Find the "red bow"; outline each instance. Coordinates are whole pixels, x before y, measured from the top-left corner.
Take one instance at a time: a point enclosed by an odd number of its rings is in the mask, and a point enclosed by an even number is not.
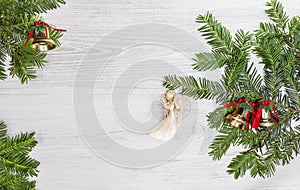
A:
[[[62,29],[58,29],[53,27],[47,23],[40,20],[36,21],[34,23],[35,26],[38,26],[44,23],[45,26],[59,32],[66,32],[66,30]],[[26,42],[25,43],[26,46],[28,42],[32,36],[34,32],[34,30],[31,30],[28,35],[27,38]],[[46,35],[48,35],[47,33]]]

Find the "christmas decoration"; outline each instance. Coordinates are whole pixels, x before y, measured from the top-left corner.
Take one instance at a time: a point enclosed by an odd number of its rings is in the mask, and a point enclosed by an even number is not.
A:
[[[47,23],[40,20],[34,22],[34,25],[28,35],[25,45],[27,45],[29,40],[31,39],[32,35],[34,36],[34,40],[31,45],[31,47],[36,49],[40,51],[47,51],[56,48],[56,44],[55,43],[51,38],[50,34],[49,33],[49,28],[59,32],[66,32],[66,30],[62,29],[58,29],[51,26]]]
[[[36,78],[36,68],[44,68],[45,59],[46,55],[43,51],[49,50],[60,45],[58,40],[62,35],[65,30],[59,30],[40,20],[43,20],[39,14],[45,13],[49,10],[55,9],[66,2],[63,0],[39,0],[17,1],[1,0],[0,3],[0,80],[5,80],[7,77],[7,72],[5,63],[8,58],[10,63],[8,67],[9,75],[13,77],[16,76],[20,79],[22,83],[26,83],[30,80]],[[33,35],[34,38],[30,37]]]
[[[208,114],[208,125],[219,132],[210,146],[209,154],[215,160],[221,159],[232,145],[245,149],[234,157],[228,166],[227,172],[237,178],[244,176],[248,169],[252,177],[268,177],[273,176],[277,166],[289,164],[298,154],[300,150],[300,127],[297,123],[300,119],[300,61],[299,57],[300,47],[300,16],[289,17],[285,12],[281,3],[275,0],[271,0],[266,4],[268,8],[266,12],[272,22],[262,22],[259,29],[252,32],[237,31],[233,38],[228,30],[209,13],[197,17],[196,21],[202,25],[199,30],[213,49],[210,53],[203,52],[196,55],[194,70],[201,71],[215,70],[220,68],[224,69],[220,81],[212,81],[204,78],[168,76],[165,77],[164,86],[170,89],[182,88],[182,94],[198,99],[214,99],[223,106]],[[261,75],[256,64],[251,60],[251,56],[256,56],[263,67]]]
[[[156,140],[165,141],[171,140],[175,135],[181,121],[189,114],[191,106],[190,102],[187,97],[180,94],[176,94],[176,92],[172,90],[168,90],[164,94],[154,98],[151,108],[151,112],[154,117],[158,118],[161,122],[155,127],[148,132],[148,135]]]
[[[176,95],[175,91],[171,90],[169,90],[165,93],[163,101],[164,99],[163,107],[167,112],[167,117],[160,122],[158,126],[153,129],[149,132],[149,136],[155,139],[162,141],[167,141],[173,138],[176,132],[177,124],[177,120],[175,114],[175,112],[180,111],[181,109],[180,105],[178,104]]]
[[[260,127],[266,127],[266,128],[270,127],[274,127],[278,124],[279,120],[276,110],[276,109],[275,105],[272,105],[272,101],[270,100],[258,101],[252,102],[254,101],[247,102],[245,98],[241,98],[236,102],[232,102],[228,104],[225,104],[224,107],[227,108],[233,106],[241,106],[244,102],[248,106],[241,107],[237,107],[235,111],[231,113],[226,116],[226,121],[230,123],[232,125],[238,128],[247,129],[257,129]],[[273,114],[270,110],[270,107],[274,112]],[[250,110],[246,110],[249,109],[250,107]],[[251,124],[250,122],[251,119]]]
[[[46,23],[41,21],[39,14],[45,13],[49,10],[55,9],[66,2],[63,0],[32,0],[20,1],[0,0],[0,80],[5,80],[7,77],[6,62],[10,58],[8,67],[9,75],[13,77],[16,76],[21,79],[21,83],[27,83],[28,80],[36,78],[36,68],[42,68],[44,65],[46,54],[42,51],[51,49],[60,44],[58,40],[62,35],[60,30],[54,29]],[[31,190],[35,189],[35,182],[33,177],[37,176],[39,162],[31,158],[28,153],[36,146],[37,142],[34,138],[35,133],[23,133],[13,137],[8,137],[5,124],[0,121],[0,189],[7,190]],[[34,39],[30,38],[32,34],[34,34]],[[44,46],[41,42],[45,42]]]

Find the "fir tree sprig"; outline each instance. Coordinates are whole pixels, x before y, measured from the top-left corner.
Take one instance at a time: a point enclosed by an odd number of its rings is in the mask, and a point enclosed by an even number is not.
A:
[[[37,142],[34,137],[35,133],[34,132],[30,133],[22,133],[16,136],[12,137],[7,136],[7,126],[1,120],[0,125],[0,189],[6,189],[10,190],[17,189],[34,189],[35,185],[35,181],[30,180],[30,176],[31,177],[37,176],[37,171],[38,173],[37,167],[39,166],[39,162],[29,156],[29,154],[32,150],[37,144]]]
[[[34,25],[34,22],[38,20],[42,20],[41,13],[45,13],[49,10],[55,9],[66,2],[63,0],[24,0],[20,1],[10,0],[0,0],[0,80],[5,80],[8,75],[20,78],[21,83],[26,83],[30,80],[36,78],[36,69],[45,67],[44,66],[46,54],[30,47],[32,39],[25,45],[25,41],[30,31]],[[35,133],[22,133],[13,137],[9,137],[7,134],[6,125],[2,122],[0,122],[0,190],[34,190],[36,183],[32,178],[38,175],[38,171],[37,169],[39,162],[28,155],[37,144],[38,143],[34,137]],[[58,40],[62,35],[60,32],[55,31],[50,28],[49,31],[51,38],[58,47],[60,44]]]
[[[300,117],[300,17],[296,15],[290,19],[284,10],[283,5],[276,0],[271,0],[265,4],[268,8],[266,12],[272,22],[260,23],[260,28],[252,32],[245,32],[239,29],[233,38],[226,28],[209,13],[197,17],[196,21],[203,25],[198,29],[212,49],[210,53],[202,52],[197,54],[193,66],[193,70],[200,71],[214,70],[220,68],[224,69],[220,81],[211,81],[205,78],[196,79],[192,76],[182,77],[169,75],[164,78],[163,86],[173,89],[180,88],[182,93],[196,99],[213,99],[222,104],[236,101],[242,97],[248,100],[256,100],[261,98],[270,99],[276,107],[280,122],[278,126],[270,129],[248,130],[242,130],[233,126],[225,121],[225,116],[231,111],[227,108],[221,107],[208,114],[208,127],[218,130],[218,134],[210,146],[209,154],[215,160],[221,159],[231,146],[240,146],[245,149],[234,157],[228,166],[227,172],[237,178],[244,176],[249,169],[251,177],[271,177],[275,172],[277,166],[289,164],[298,154],[300,150],[300,126],[292,126],[292,120],[299,121]],[[250,61],[251,54],[256,56],[261,60],[256,64]],[[257,64],[263,64],[263,75],[259,74]]]
[[[2,0],[0,3],[0,80],[5,80],[9,74],[12,77],[16,76],[21,79],[21,83],[28,83],[29,80],[36,78],[36,69],[44,66],[46,54],[37,50],[28,47],[32,41],[25,45],[24,43],[30,30],[34,22],[43,18],[38,14],[45,13],[50,10],[57,8],[66,1],[62,0],[32,0],[22,1]],[[62,35],[60,32],[55,31],[50,28],[50,35],[52,40],[59,46],[60,44],[58,40]],[[10,63],[8,70],[8,74],[5,65],[8,58]]]

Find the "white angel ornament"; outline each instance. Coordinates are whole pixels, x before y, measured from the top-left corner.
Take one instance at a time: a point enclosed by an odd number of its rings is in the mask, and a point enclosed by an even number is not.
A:
[[[165,141],[171,140],[175,135],[176,134],[177,126],[178,122],[182,119],[182,111],[186,109],[185,113],[189,112],[190,104],[188,107],[189,102],[187,99],[183,99],[180,95],[180,101],[178,101],[175,91],[171,90],[166,90],[168,91],[164,94],[163,101],[154,101],[153,108],[158,110],[154,110],[155,113],[162,113],[163,118],[164,118],[158,125],[148,132],[148,135],[156,140]],[[179,102],[183,103],[180,106]]]

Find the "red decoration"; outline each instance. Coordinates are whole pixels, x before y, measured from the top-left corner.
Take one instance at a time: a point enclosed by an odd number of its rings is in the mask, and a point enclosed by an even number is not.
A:
[[[225,104],[224,106],[225,108],[233,106],[238,105],[244,102],[246,102],[246,99],[244,98],[240,98],[238,101],[229,103],[230,104]]]
[[[260,102],[256,101],[251,101],[247,103],[252,107],[252,117],[251,128],[254,129],[258,129],[259,127],[260,122],[262,114],[263,109],[265,109],[265,107],[269,106],[272,104],[272,100],[265,100]],[[224,105],[225,108],[233,106],[236,106],[242,103],[247,102],[245,98],[240,98],[238,101],[229,103]],[[276,121],[279,122],[279,118],[277,114],[276,108],[273,104],[272,107],[273,111],[273,115]],[[248,115],[247,118],[245,118],[247,122],[249,119],[250,115]]]

